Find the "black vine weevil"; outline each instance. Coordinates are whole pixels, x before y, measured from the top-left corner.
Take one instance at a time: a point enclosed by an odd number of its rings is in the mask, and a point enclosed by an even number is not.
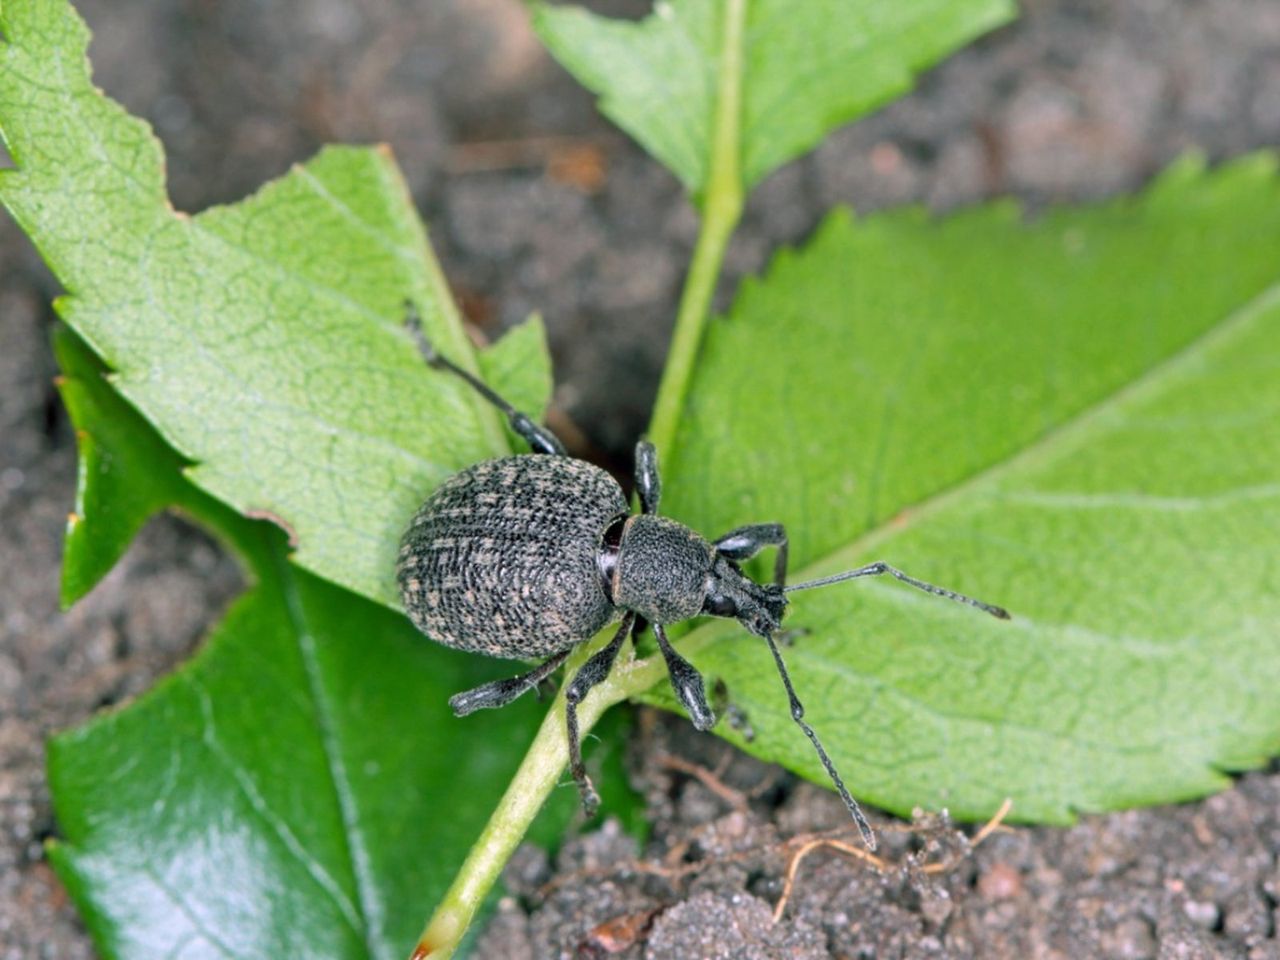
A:
[[[556,437],[516,410],[482,382],[433,350],[411,311],[408,323],[428,364],[461,377],[506,415],[513,430],[530,444],[533,453],[484,461],[464,470],[441,485],[418,510],[400,545],[397,573],[403,603],[415,625],[430,638],[449,647],[508,659],[548,657],[541,665],[524,675],[492,682],[454,696],[449,702],[456,716],[506,705],[553,673],[575,647],[618,618],[622,620],[613,638],[578,670],[566,689],[566,719],[571,771],[589,816],[599,801],[582,763],[576,706],[607,676],[626,638],[649,624],[665,659],[675,693],[699,730],[715,724],[700,673],[671,646],[663,626],[702,615],[734,618],[768,644],[789,699],[791,715],[807,736],[870,848],[875,846],[871,830],[804,714],[775,639],[790,592],[866,576],[888,574],[919,589],[1008,618],[1003,609],[915,579],[882,562],[820,579],[785,587],[788,539],[781,523],[743,525],[712,542],[678,522],[657,515],[661,488],[654,446],[643,440],[636,446],[635,483],[643,512],[632,516],[618,482],[600,468],[569,456]],[[760,585],[744,575],[738,565],[768,546],[776,549],[774,583]]]

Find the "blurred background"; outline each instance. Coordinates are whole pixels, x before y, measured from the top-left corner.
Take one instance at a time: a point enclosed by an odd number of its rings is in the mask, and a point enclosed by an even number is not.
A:
[[[479,337],[493,339],[535,310],[546,318],[557,379],[551,421],[576,454],[628,473],[632,444],[646,424],[698,221],[673,178],[595,113],[591,97],[551,61],[533,35],[520,0],[76,0],[94,33],[91,55],[98,85],[151,123],[166,148],[173,205],[187,212],[238,199],[328,142],[389,142],[404,170],[458,300]],[[830,138],[817,152],[775,173],[752,197],[728,257],[722,307],[741,276],[760,270],[778,245],[801,243],[831,206],[844,203],[860,211],[918,202],[940,212],[997,195],[1014,195],[1033,211],[1050,202],[1086,200],[1134,189],[1180,153],[1195,148],[1217,159],[1280,141],[1280,4],[1245,0],[1024,0],[1022,20],[980,41],[923,78],[916,93]],[[240,585],[238,570],[211,541],[176,519],[152,522],[110,578],[65,616],[56,602],[62,526],[74,499],[74,440],[54,390],[49,335],[57,286],[13,223],[0,215],[0,913],[0,957],[92,957],[92,949],[42,854],[41,840],[55,832],[43,771],[45,736],[144,690],[187,656]],[[1157,935],[1116,925],[1120,955],[1148,955]],[[649,5],[638,0],[587,3],[610,16],[641,17]],[[1222,914],[1209,912],[1201,926],[1211,935]]]

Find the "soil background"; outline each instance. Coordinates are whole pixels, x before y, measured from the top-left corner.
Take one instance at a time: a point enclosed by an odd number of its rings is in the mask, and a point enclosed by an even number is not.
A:
[[[576,452],[628,474],[631,445],[646,424],[697,222],[674,180],[595,112],[591,97],[549,60],[532,35],[519,0],[223,0],[78,0],[96,36],[91,49],[98,84],[152,123],[165,144],[174,205],[187,211],[239,198],[329,141],[389,141],[410,181],[448,275],[478,334],[491,339],[535,309],[547,319],[558,383],[551,422]],[[1085,818],[1074,828],[998,830],[947,872],[929,876],[918,864],[965,852],[965,842],[948,823],[925,819],[913,834],[880,825],[894,869],[880,874],[841,851],[816,849],[804,859],[782,921],[770,922],[796,835],[843,825],[836,797],[753,760],[671,718],[644,712],[636,728],[634,771],[655,825],[644,850],[613,825],[569,840],[554,859],[525,847],[506,872],[508,893],[475,950],[479,957],[879,957],[1280,957],[1280,771],[1274,766],[1201,803]],[[777,172],[753,195],[730,253],[720,303],[781,244],[802,242],[833,203],[863,211],[915,201],[941,212],[1000,194],[1021,198],[1029,208],[1131,191],[1188,148],[1218,159],[1280,141],[1280,4],[1263,0],[1025,0],[1022,20],[980,41],[923,78],[916,93],[832,137],[815,153]],[[67,615],[56,609],[61,533],[75,485],[74,441],[53,389],[49,335],[57,286],[12,222],[0,216],[0,958],[93,957],[93,949],[42,853],[42,839],[56,833],[43,772],[45,736],[146,689],[187,656],[241,585],[234,565],[208,538],[173,518],[153,522],[105,583]],[[643,2],[591,3],[611,15],[641,16]]]

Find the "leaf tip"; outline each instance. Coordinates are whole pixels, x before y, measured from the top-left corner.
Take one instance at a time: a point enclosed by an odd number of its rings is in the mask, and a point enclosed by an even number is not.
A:
[[[272,510],[265,508],[247,508],[242,512],[246,518],[254,520],[266,520],[286,533],[288,546],[291,550],[295,550],[299,545],[299,538],[295,527],[286,520],[279,514]]]
[[[830,210],[821,229],[826,230],[847,230],[852,228],[857,218],[855,211],[846,204],[839,204]]]
[[[67,574],[65,566],[59,593],[58,604],[60,613],[66,613],[71,610],[83,595],[84,591],[80,587],[79,583],[74,582]]]
[[[1202,178],[1208,169],[1208,159],[1203,150],[1191,149],[1183,153],[1158,174],[1148,191],[1154,193],[1175,186],[1184,185]]]

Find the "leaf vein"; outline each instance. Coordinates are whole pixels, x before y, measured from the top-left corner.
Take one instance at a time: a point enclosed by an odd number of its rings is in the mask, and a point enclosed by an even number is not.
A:
[[[368,954],[381,960],[391,960],[396,954],[391,945],[377,937],[373,922],[375,917],[381,919],[381,912],[374,890],[374,879],[368,851],[362,842],[353,788],[337,740],[336,723],[321,677],[315,638],[309,628],[305,606],[299,593],[297,580],[286,557],[276,550],[275,556],[287,609],[305,668],[316,720],[333,789],[343,822],[342,844],[350,862],[359,904],[362,934]]]
[[[270,807],[242,766],[217,739],[211,695],[196,676],[184,673],[179,674],[197,695],[202,713],[202,741],[212,754],[230,773],[235,784],[253,812],[268,826],[281,842],[285,850],[299,863],[320,889],[328,895],[338,909],[339,913],[357,936],[362,934],[360,914],[333,877],[310,853],[290,828]]]

